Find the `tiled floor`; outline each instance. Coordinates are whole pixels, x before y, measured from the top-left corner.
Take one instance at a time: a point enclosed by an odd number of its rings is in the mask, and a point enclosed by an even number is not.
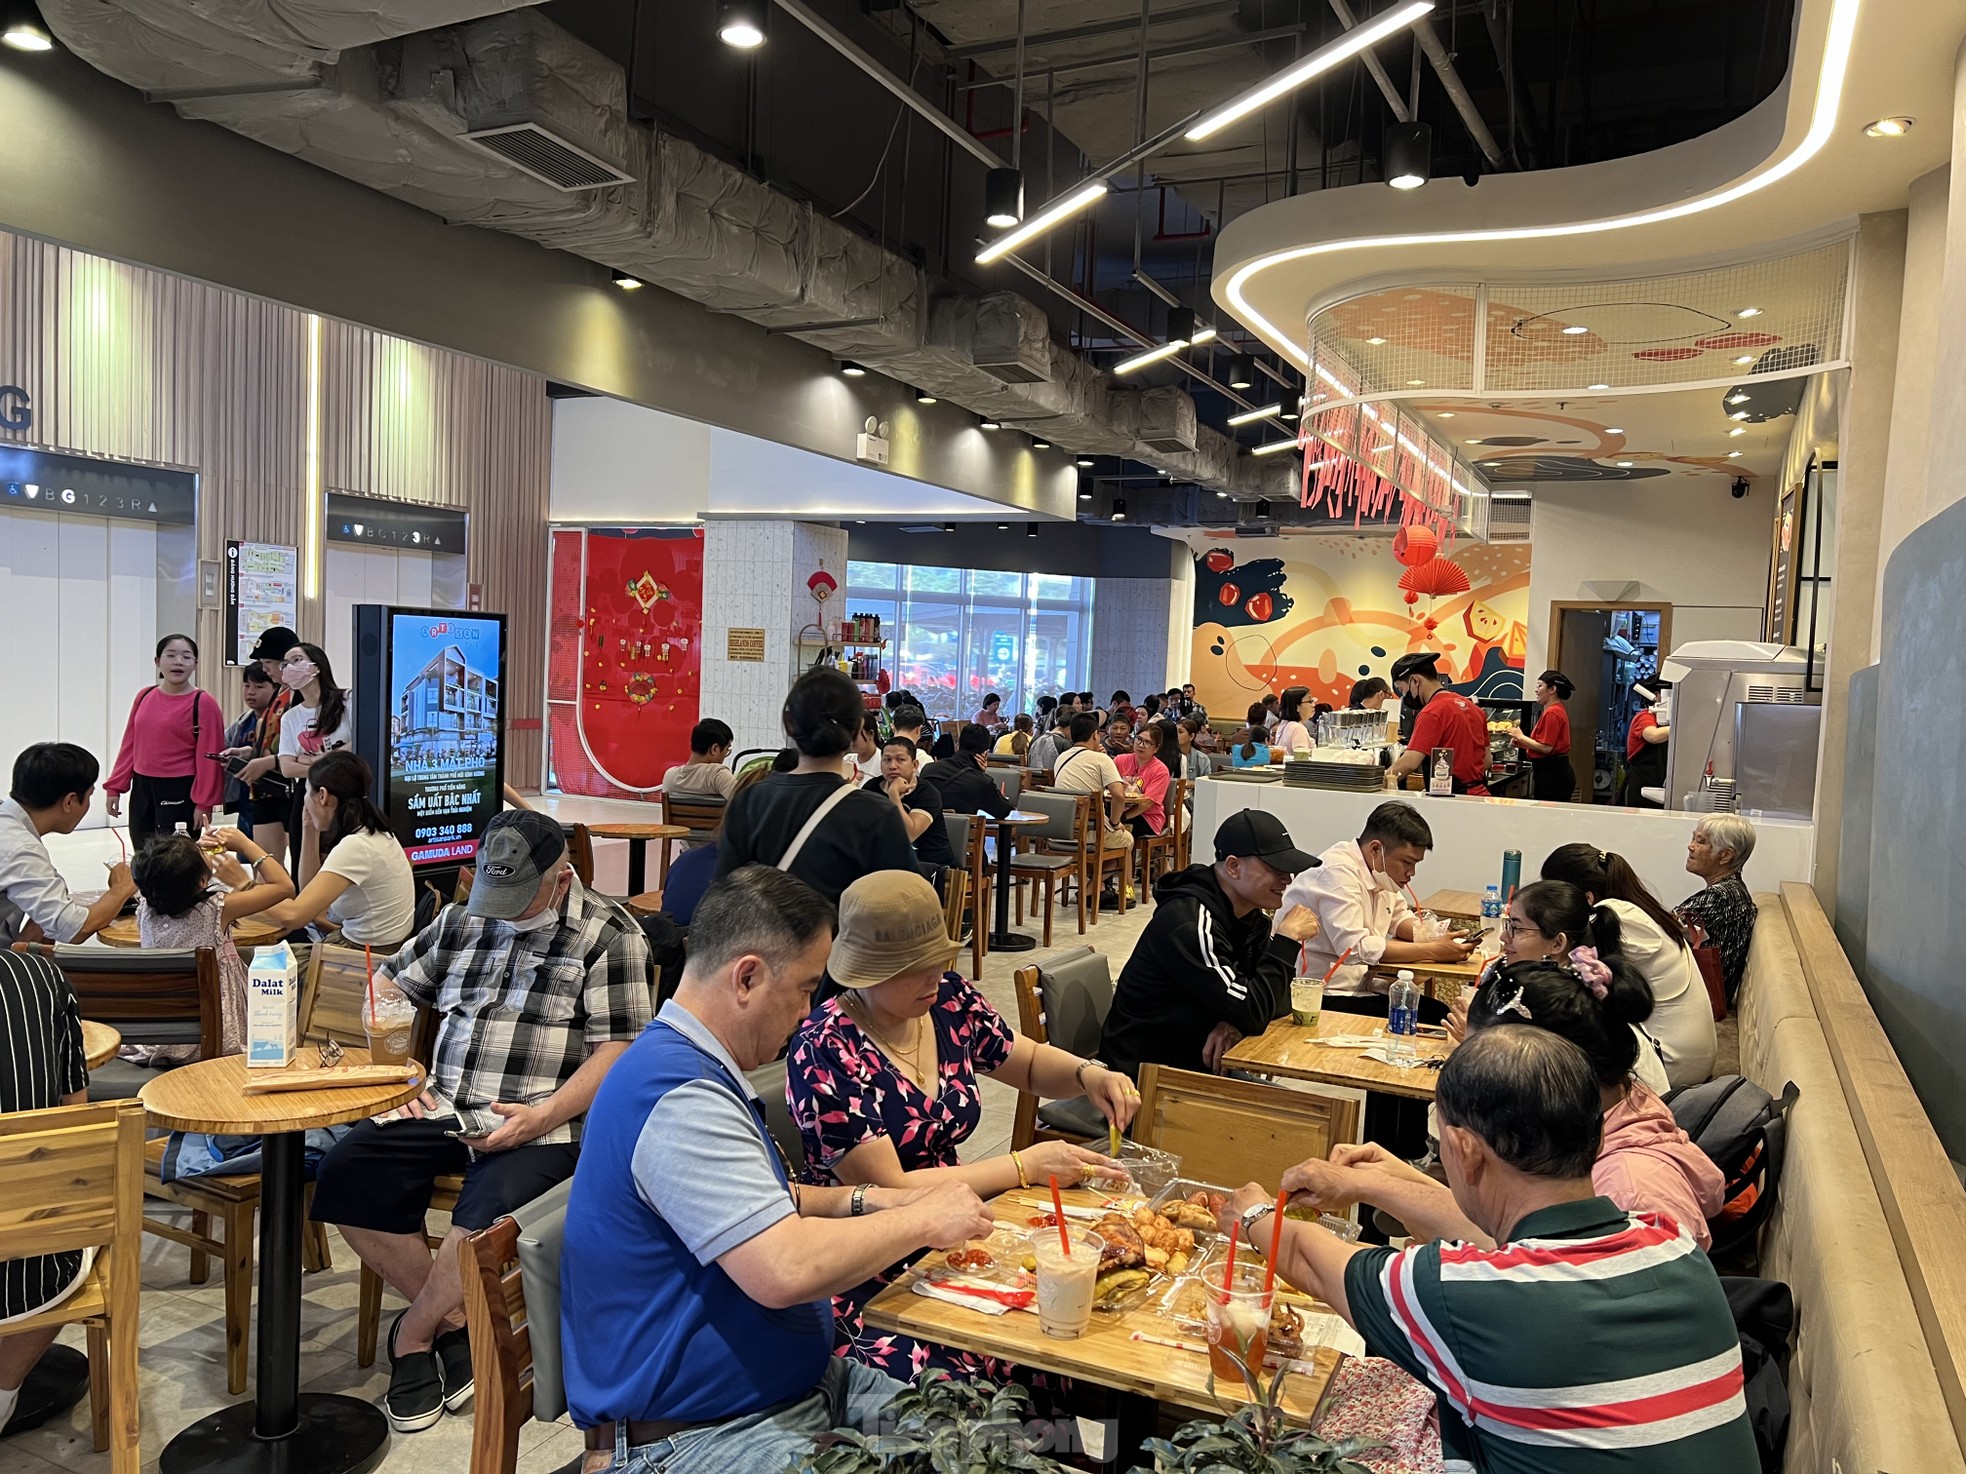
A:
[[[225,1392],[223,1294],[216,1267],[206,1286],[187,1282],[188,1252],[154,1237],[145,1237],[145,1287],[140,1322],[143,1467],[153,1470],[164,1443],[189,1422],[234,1400]],[[367,1371],[355,1367],[357,1260],[336,1235],[333,1270],[305,1277],[302,1319],[302,1381],[305,1388],[379,1398],[388,1380],[383,1358]],[[108,1456],[92,1451],[86,1401],[64,1421],[0,1442],[0,1474],[49,1474],[50,1469],[106,1472]],[[420,1434],[395,1436],[381,1469],[397,1474],[447,1474],[469,1468],[470,1410]],[[547,1474],[578,1458],[582,1443],[573,1428],[530,1424],[523,1434],[519,1474]],[[1011,1089],[984,1080],[982,1124],[964,1154],[975,1159],[1007,1151],[1016,1099]],[[997,953],[987,958],[980,989],[1015,1026],[1014,970],[1051,953]],[[1151,911],[1137,906],[1123,918],[1108,913],[1084,940],[1111,957],[1116,975]],[[597,885],[617,895],[625,883],[625,845],[597,842]],[[561,800],[552,805],[567,817],[598,818],[604,810],[636,816],[637,806],[588,800]],[[1061,907],[1054,929],[1055,951],[1080,945],[1074,914]],[[397,1304],[392,1294],[385,1302],[385,1327]],[[80,1348],[83,1338],[79,1330],[63,1337]]]

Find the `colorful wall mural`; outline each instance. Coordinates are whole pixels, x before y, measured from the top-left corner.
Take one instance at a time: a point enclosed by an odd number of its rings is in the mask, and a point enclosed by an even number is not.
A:
[[[1452,687],[1478,699],[1522,699],[1530,561],[1529,546],[1463,543],[1451,550],[1404,546],[1402,563],[1390,538],[1326,536],[1268,540],[1204,540],[1196,549],[1192,676],[1203,703],[1217,717],[1235,716],[1264,695],[1299,683],[1310,688],[1313,700],[1344,706],[1352,683],[1366,675],[1386,676],[1394,659],[1413,650],[1437,650]]]
[[[557,786],[569,794],[648,799],[667,768],[688,758],[688,734],[699,717],[704,546],[700,530],[646,529],[556,530],[552,536],[552,584],[548,684],[549,763]]]

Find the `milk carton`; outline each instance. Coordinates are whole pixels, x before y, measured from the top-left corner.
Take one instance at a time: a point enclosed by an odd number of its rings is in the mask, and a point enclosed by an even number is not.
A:
[[[257,949],[250,965],[247,980],[246,1066],[283,1068],[292,1062],[298,1043],[299,978],[297,965],[290,947],[285,942]]]

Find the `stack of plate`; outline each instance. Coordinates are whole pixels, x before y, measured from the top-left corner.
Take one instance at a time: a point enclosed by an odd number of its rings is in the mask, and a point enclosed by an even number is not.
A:
[[[1377,791],[1384,787],[1385,771],[1376,764],[1361,764],[1311,761],[1290,761],[1283,764],[1283,780],[1286,785],[1348,791]]]

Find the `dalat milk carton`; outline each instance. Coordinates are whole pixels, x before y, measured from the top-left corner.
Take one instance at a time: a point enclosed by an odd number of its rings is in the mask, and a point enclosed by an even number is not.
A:
[[[276,945],[258,948],[250,964],[247,981],[246,1066],[283,1068],[291,1063],[298,1045],[298,1016],[299,988],[298,969],[290,946],[283,941]]]

